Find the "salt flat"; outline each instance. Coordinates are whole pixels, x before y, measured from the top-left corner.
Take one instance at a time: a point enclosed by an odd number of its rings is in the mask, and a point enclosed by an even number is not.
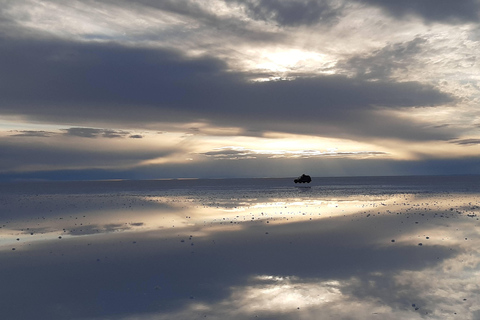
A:
[[[461,177],[399,177],[315,178],[311,184],[295,185],[291,179],[170,180],[156,181],[38,182],[5,183],[0,185],[0,301],[2,318],[9,319],[371,319],[474,319],[480,318],[479,245],[480,178],[475,176]]]

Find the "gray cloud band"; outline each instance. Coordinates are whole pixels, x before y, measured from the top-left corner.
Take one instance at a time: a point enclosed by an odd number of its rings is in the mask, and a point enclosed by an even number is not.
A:
[[[313,134],[336,134],[363,136],[388,136],[412,139],[416,132],[415,139],[447,138],[438,131],[433,133],[376,112],[380,109],[394,109],[414,107],[429,107],[453,102],[454,98],[429,85],[413,82],[398,82],[390,81],[374,82],[364,79],[336,75],[301,78],[292,81],[252,82],[243,74],[230,72],[225,64],[213,58],[190,59],[172,50],[131,48],[109,43],[98,43],[83,44],[64,41],[19,41],[3,38],[0,43],[0,70],[9,76],[8,81],[0,82],[0,113],[17,115],[48,122],[76,122],[80,124],[101,120],[113,123],[169,121],[188,122],[206,119],[214,124],[236,126],[251,130],[279,130],[278,123],[289,122],[297,126],[283,126],[286,132],[304,132],[305,128]]]

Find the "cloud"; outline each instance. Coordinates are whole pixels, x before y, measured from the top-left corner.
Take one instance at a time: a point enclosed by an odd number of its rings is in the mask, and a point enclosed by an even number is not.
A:
[[[0,0],[0,36],[4,36],[18,33],[18,26],[16,22],[16,17],[8,12],[12,11],[15,7],[16,3],[6,0]]]
[[[73,5],[57,0],[48,0],[40,2],[32,0],[22,0],[10,5],[11,10],[5,10],[2,16],[10,22],[8,31],[10,35],[24,36],[29,35],[33,38],[49,38],[53,35],[66,39],[84,41],[116,41],[144,46],[154,46],[178,48],[187,50],[214,51],[224,52],[224,45],[233,42],[269,43],[282,39],[283,35],[263,28],[258,28],[247,20],[244,14],[233,8],[227,6],[223,0],[215,0],[202,2],[191,0],[173,1],[169,0],[164,1],[142,0],[133,2],[125,0],[114,1],[110,0],[100,2],[89,0],[79,0]],[[212,44],[212,40],[220,40],[223,44],[218,47]]]
[[[243,148],[231,148],[227,147],[225,148],[221,148],[218,150],[211,151],[203,153],[200,153],[208,157],[211,157],[215,159],[223,160],[227,159],[231,160],[246,159],[255,159],[257,154],[259,154],[254,151]]]
[[[306,0],[299,1],[287,0],[276,1],[266,0],[228,0],[231,2],[242,5],[245,9],[248,15],[257,20],[261,20],[269,22],[275,22],[282,26],[290,26],[311,25],[319,23],[333,23],[341,13],[341,7],[338,2],[330,1]]]
[[[133,134],[130,132],[122,130],[91,128],[74,127],[66,129],[59,129],[64,132],[62,134],[58,132],[38,130],[10,130],[10,136],[19,137],[40,137],[45,138],[57,136],[61,135],[66,136],[89,138],[123,138],[127,137],[133,139],[141,139],[145,136],[138,134]]]
[[[24,137],[50,137],[57,134],[58,133],[48,131],[28,130],[19,130],[21,131],[15,130],[13,130],[9,132],[14,133],[9,136]]]
[[[2,172],[43,171],[55,170],[60,171],[68,169],[82,170],[105,169],[123,169],[134,167],[145,161],[162,158],[167,158],[184,151],[181,146],[157,146],[153,149],[150,144],[135,146],[139,142],[128,139],[133,145],[126,144],[123,140],[113,141],[106,145],[102,141],[95,139],[85,140],[83,136],[66,138],[64,135],[48,136],[46,140],[18,139],[14,137],[0,139],[0,147],[3,151],[0,155],[0,167]]]
[[[368,79],[377,79],[385,80],[391,77],[393,72],[396,70],[408,69],[413,63],[412,59],[422,52],[427,40],[419,37],[418,37],[410,41],[392,44],[390,44],[381,49],[372,52],[366,55],[353,57],[344,62],[339,63],[336,67],[344,68],[347,72],[354,73],[356,77]]]
[[[4,114],[19,115],[48,122],[91,123],[128,123],[140,126],[160,120],[166,122],[194,122],[203,119],[218,126],[234,126],[250,130],[270,130],[324,134],[366,136],[390,136],[408,139],[446,138],[439,131],[431,132],[413,123],[407,123],[377,112],[378,108],[395,109],[436,106],[451,103],[454,98],[427,84],[406,81],[400,82],[390,81],[374,82],[363,79],[334,75],[299,78],[289,81],[250,82],[248,76],[241,73],[229,72],[226,64],[217,59],[205,57],[191,59],[173,50],[138,48],[132,48],[112,43],[75,43],[67,41],[45,40],[16,41],[4,38],[0,43],[0,68],[10,79],[0,84],[1,103],[0,112]],[[100,133],[90,130],[74,129],[67,133],[92,137]],[[103,131],[101,135],[114,137],[123,134]]]
[[[131,134],[128,132],[122,130],[102,129],[88,128],[72,127],[74,128],[64,129],[62,130],[65,131],[65,135],[69,136],[73,136],[89,138],[95,138],[99,137],[110,138],[123,138]]]
[[[415,15],[420,17],[429,22],[460,23],[478,22],[480,9],[480,3],[476,0],[459,0],[455,1],[445,0],[421,0],[423,1],[411,0],[400,1],[392,0],[361,0],[365,3],[379,7],[389,14],[400,19],[410,15]]]
[[[475,51],[473,18],[478,12],[478,5],[472,1],[463,1],[455,8],[445,1],[401,2],[383,1],[247,0],[177,1],[171,0],[107,1],[80,0],[71,5],[58,0],[0,1],[0,73],[5,75],[0,81],[0,117],[41,126],[3,126],[20,130],[11,134],[26,140],[84,138],[75,140],[83,144],[94,143],[101,149],[101,143],[120,142],[137,146],[152,141],[140,132],[166,131],[188,133],[181,138],[199,141],[198,148],[191,147],[182,157],[205,161],[213,159],[290,159],[316,157],[307,150],[324,150],[316,145],[302,145],[299,154],[258,154],[259,144],[219,143],[218,137],[227,136],[242,140],[247,136],[261,138],[272,132],[341,139],[352,144],[369,144],[364,155],[348,153],[361,149],[347,146],[345,157],[367,157],[385,151],[398,159],[424,147],[442,158],[438,145],[449,141],[453,137],[476,137],[471,122],[478,86],[475,79]],[[224,145],[243,146],[244,150],[215,150]],[[95,168],[105,168],[105,163],[101,159]],[[153,159],[146,157],[144,164],[153,164]],[[455,148],[465,153],[473,148]],[[156,141],[169,140],[166,135]],[[403,147],[412,142],[415,147]],[[459,25],[463,20],[468,26]]]
[[[465,145],[469,146],[476,145],[480,145],[480,139],[456,139],[449,142],[459,145]]]
[[[76,127],[65,129],[59,129],[64,132],[63,134],[64,136],[68,136],[88,138],[96,138],[100,137],[107,138],[123,138],[129,136],[129,138],[143,138],[143,135],[134,135],[127,131],[122,130],[106,129],[88,128]],[[12,130],[10,136],[21,137],[51,137],[60,135],[60,133],[51,131],[35,130]]]
[[[215,150],[201,153],[203,155],[218,160],[232,160],[251,159],[255,159],[258,157],[278,158],[293,159],[299,159],[331,157],[357,157],[362,158],[372,156],[388,155],[386,152],[370,151],[348,152],[331,151],[307,150],[290,151],[280,150],[254,150],[241,147],[223,147]]]

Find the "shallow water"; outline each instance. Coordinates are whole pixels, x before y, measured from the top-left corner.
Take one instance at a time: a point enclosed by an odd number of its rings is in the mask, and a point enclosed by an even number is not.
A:
[[[468,177],[399,177],[315,178],[311,184],[295,184],[289,179],[166,180],[160,181],[46,182],[0,183],[0,311],[5,319],[289,319],[480,319],[479,246],[480,177]]]

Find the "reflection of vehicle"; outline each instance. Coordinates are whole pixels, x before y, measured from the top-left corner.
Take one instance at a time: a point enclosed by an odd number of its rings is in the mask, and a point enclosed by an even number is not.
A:
[[[311,178],[309,175],[302,174],[302,175],[293,181],[296,183],[310,183],[312,179]]]

